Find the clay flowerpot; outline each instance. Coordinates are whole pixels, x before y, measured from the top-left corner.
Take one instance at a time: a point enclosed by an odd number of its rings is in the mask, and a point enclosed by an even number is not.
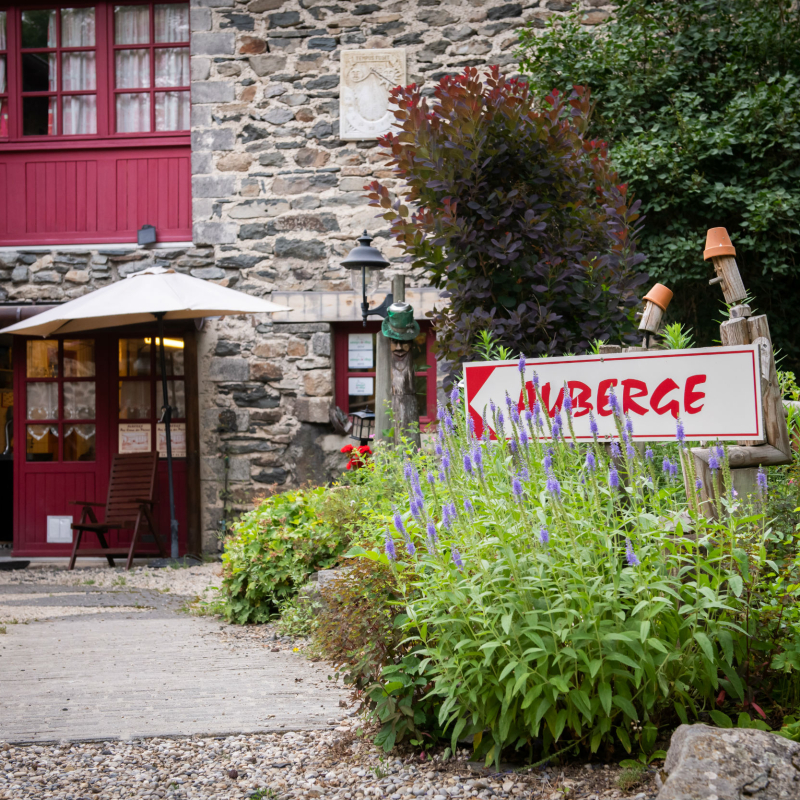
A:
[[[723,255],[735,256],[736,252],[732,244],[726,228],[722,227],[708,229],[707,233],[706,246],[704,252],[704,260]]]
[[[662,284],[656,282],[644,297],[643,300],[652,302],[665,312],[673,296],[673,292],[669,288]]]

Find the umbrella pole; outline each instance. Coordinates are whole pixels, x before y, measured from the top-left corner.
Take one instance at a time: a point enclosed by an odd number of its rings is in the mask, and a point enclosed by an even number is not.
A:
[[[163,403],[163,419],[165,427],[170,515],[171,551],[172,559],[178,559],[178,523],[175,513],[173,470],[171,439],[171,408],[169,403],[164,336],[164,312],[156,314],[158,322],[158,335],[160,343],[159,350],[162,383]]]

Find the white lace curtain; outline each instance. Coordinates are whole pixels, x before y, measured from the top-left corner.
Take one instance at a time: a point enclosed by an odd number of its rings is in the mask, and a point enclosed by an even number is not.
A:
[[[78,91],[96,91],[96,57],[94,49],[85,51],[62,53],[61,57],[62,81],[63,92]],[[62,98],[62,115],[63,133],[67,135],[84,134],[93,134],[97,132],[97,116],[96,95],[67,95]],[[95,8],[70,8],[61,10],[61,47],[94,47],[96,42],[95,35]],[[55,14],[52,14],[48,31],[48,44],[55,47]],[[54,69],[51,63],[51,83],[54,79]]]
[[[118,50],[115,57],[116,88],[143,89],[189,86],[189,48],[155,47],[153,52],[155,76],[151,78],[150,59],[150,48]],[[187,130],[189,126],[189,92],[166,91],[154,93],[152,102],[150,92],[118,93],[116,102],[117,128],[118,132],[145,132],[151,130],[151,102],[155,103],[155,131]],[[116,6],[115,11],[115,43],[131,45],[150,44],[150,11],[148,6]],[[189,7],[187,3],[156,5],[154,9],[154,27],[155,43],[187,42],[189,38]]]

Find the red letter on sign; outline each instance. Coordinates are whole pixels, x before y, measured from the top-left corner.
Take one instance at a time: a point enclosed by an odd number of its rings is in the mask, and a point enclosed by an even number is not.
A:
[[[550,383],[545,383],[541,389],[541,394],[545,407],[545,409],[551,418],[555,416],[555,414],[561,410],[563,402],[564,392],[563,386],[560,390],[554,405],[551,409],[550,406]]]
[[[536,400],[536,393],[531,380],[525,383],[525,391],[524,395],[521,389],[517,407],[520,412],[527,408],[531,411]],[[527,406],[526,403],[526,398],[527,400]]]
[[[615,379],[608,379],[600,382],[598,388],[597,411],[602,416],[608,416],[612,414],[612,410],[608,406],[608,393],[610,388],[617,385],[618,381]]]
[[[635,379],[626,379],[621,382],[623,389],[623,413],[627,414],[631,410],[640,415],[647,414],[649,410],[634,401],[638,398],[647,397],[648,391],[645,382]]]
[[[669,392],[679,388],[673,379],[666,379],[657,387],[652,396],[650,404],[652,409],[658,414],[662,415],[669,412],[677,419],[680,409],[678,401],[674,399],[662,405],[661,402]]]
[[[582,382],[578,381],[568,381],[568,388],[573,401],[573,405],[574,411],[573,416],[577,418],[585,415],[594,409],[590,401],[591,395],[591,390],[589,386]]]
[[[695,375],[688,378],[685,388],[684,401],[684,406],[686,413],[691,414],[699,413],[702,409],[704,404],[702,404],[698,407],[694,407],[694,403],[706,397],[704,392],[695,391],[695,387],[706,382],[707,375]]]

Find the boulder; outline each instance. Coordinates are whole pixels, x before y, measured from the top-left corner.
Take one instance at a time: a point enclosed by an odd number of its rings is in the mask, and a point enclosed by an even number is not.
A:
[[[800,744],[771,733],[753,729],[719,729],[700,724],[679,726],[672,737],[664,768],[667,777],[663,781],[657,800],[790,800],[800,797]]]

